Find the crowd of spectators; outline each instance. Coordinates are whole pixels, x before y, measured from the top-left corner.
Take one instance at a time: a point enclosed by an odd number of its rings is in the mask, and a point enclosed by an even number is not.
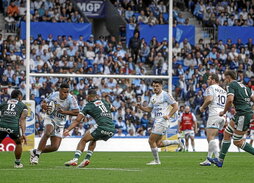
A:
[[[194,46],[188,44],[183,42],[185,48],[181,48],[181,44],[175,42],[173,50],[173,78],[175,78],[175,85],[176,97],[186,102],[186,104],[191,106],[195,114],[198,112],[198,108],[202,105],[203,101],[204,101],[203,94],[207,87],[207,80],[210,74],[214,73],[218,75],[220,80],[220,85],[225,88],[224,82],[224,78],[223,74],[225,70],[229,69],[234,70],[238,73],[238,81],[241,82],[252,89],[254,93],[254,66],[253,62],[254,56],[254,44],[252,39],[250,38],[247,43],[242,43],[241,39],[238,39],[237,43],[233,44],[229,38],[225,44],[221,41],[215,42],[212,38],[208,44],[204,44],[202,39]],[[204,122],[206,118],[201,115]]]
[[[251,38],[245,45],[240,39],[236,44],[232,44],[229,39],[227,43],[215,42],[212,38],[208,44],[203,44],[201,39],[197,45],[191,45],[186,39],[180,43],[174,42],[173,51],[173,80],[176,79],[174,83],[174,96],[179,101],[183,101],[186,105],[191,106],[192,110],[196,115],[200,115],[200,119],[205,122],[207,114],[199,114],[199,107],[204,101],[203,94],[207,86],[206,82],[210,73],[217,73],[220,79],[221,85],[223,85],[223,72],[227,69],[237,70],[238,74],[238,80],[254,90],[254,68],[253,64],[254,54],[254,45]],[[150,53],[147,58],[140,56],[141,52],[137,52],[137,59],[135,62],[135,50],[130,50],[122,48],[121,42],[116,42],[114,37],[110,37],[108,40],[101,36],[100,40],[93,40],[92,34],[86,42],[81,38],[77,41],[71,39],[71,37],[60,36],[55,40],[52,39],[50,34],[48,40],[43,40],[39,34],[35,40],[31,39],[31,63],[30,67],[32,72],[43,73],[79,73],[84,74],[88,73],[93,74],[145,74],[146,67],[149,67],[149,61]],[[41,135],[42,129],[44,111],[40,108],[40,102],[52,92],[57,91],[60,83],[65,82],[69,83],[71,93],[76,96],[81,109],[85,104],[86,93],[89,88],[96,88],[99,96],[110,102],[118,109],[114,114],[114,120],[118,131],[117,136],[139,136],[148,135],[151,129],[153,121],[151,114],[142,112],[135,107],[136,102],[142,102],[146,107],[152,94],[151,80],[131,79],[82,78],[69,78],[32,77],[30,80],[31,86],[31,99],[36,101],[36,105],[37,133]],[[1,91],[1,101],[9,100],[11,88],[18,87],[26,96],[25,73],[25,54],[24,41],[17,37],[10,37],[3,41],[0,34],[0,46],[2,55],[0,61],[0,84],[6,88]],[[148,47],[144,41],[143,44],[151,50],[153,50],[155,59],[151,62],[156,66],[157,73],[159,73],[161,62],[166,64],[167,53],[164,49],[160,50],[161,45],[167,45],[166,40],[159,44],[154,37]],[[94,123],[94,119],[88,118],[88,122],[78,127],[73,131],[73,135],[78,135],[83,134],[85,130],[91,127]],[[120,65],[119,69],[115,69],[115,65]],[[66,125],[70,125],[71,119],[69,119]],[[108,66],[109,61],[112,65]]]
[[[168,24],[169,12],[169,1],[165,0],[150,0],[146,1],[142,0],[131,0],[121,1],[111,0],[111,1],[118,9],[119,14],[125,19],[127,23],[132,25],[134,27],[141,24],[147,24],[152,26],[160,24],[158,25]],[[175,25],[177,24],[188,25],[189,23],[189,19],[188,17],[184,18],[183,14],[180,12],[178,7],[175,2],[174,4],[175,4],[173,11],[173,20]]]
[[[139,37],[139,31],[134,31],[133,37],[128,41],[128,50],[121,41],[117,41],[114,36],[107,37],[101,36],[96,40],[92,34],[86,41],[82,35],[78,40],[73,40],[72,36],[64,35],[58,36],[57,39],[53,39],[53,35],[48,35],[48,39],[43,39],[41,35],[31,39],[31,61],[30,66],[31,72],[41,73],[112,74],[122,74],[126,75],[130,74],[143,75],[147,74],[162,75],[166,75],[168,67],[168,42],[166,37],[161,43],[157,39],[155,35],[149,43]],[[237,70],[238,74],[238,80],[242,82],[254,90],[254,44],[251,38],[244,44],[239,38],[237,43],[233,43],[230,39],[225,43],[211,39],[209,43],[205,44],[201,38],[196,45],[191,45],[186,38],[181,42],[173,41],[173,69],[174,97],[178,100],[191,107],[193,112],[201,117],[200,119],[205,122],[207,114],[199,113],[199,107],[204,101],[203,94],[207,86],[206,82],[209,74],[214,73],[218,74],[222,87],[224,78],[222,73],[227,69]],[[153,118],[150,113],[145,113],[139,110],[135,107],[135,103],[139,102],[146,106],[149,102],[152,93],[151,80],[131,79],[82,78],[61,78],[39,77],[31,77],[30,81],[31,85],[31,99],[36,101],[36,134],[41,135],[43,128],[43,116],[45,113],[40,106],[40,102],[52,92],[57,91],[60,83],[65,82],[69,83],[71,93],[75,95],[81,108],[85,105],[87,90],[92,87],[97,89],[98,95],[111,103],[118,109],[114,114],[114,121],[118,130],[116,136],[140,136],[149,135],[153,122]],[[16,87],[20,89],[25,97],[26,93],[25,76],[25,52],[25,40],[10,35],[5,41],[0,33],[0,84],[2,88],[0,95],[0,102],[5,101],[9,99],[11,90]],[[59,10],[63,5],[62,1],[66,2],[65,9],[72,5],[63,0],[53,1],[32,1],[34,13],[39,9],[35,7],[45,6],[46,2],[55,3]],[[81,125],[73,130],[73,136],[81,135],[96,122],[88,116],[87,123]],[[122,10],[131,8],[132,3],[138,3],[142,5],[143,1],[117,1],[118,5],[121,4]],[[143,11],[147,13],[152,10],[151,6],[143,6],[147,9],[135,9],[135,12]],[[156,4],[164,4],[160,1],[152,1],[150,5]],[[69,125],[72,119],[68,119],[66,126]],[[36,20],[43,21],[43,17]]]
[[[124,49],[121,42],[116,42],[115,37],[111,36],[108,40],[102,36],[96,41],[91,34],[88,40],[84,41],[82,36],[77,40],[72,40],[72,36],[59,36],[55,41],[50,34],[46,40],[42,39],[41,34],[35,39],[31,38],[31,52],[30,56],[31,60],[30,66],[31,72],[42,73],[64,73],[97,74],[145,74],[146,70],[144,66],[145,63],[141,62],[138,55],[138,60],[134,62],[129,50]],[[138,101],[143,102],[146,106],[151,95],[150,80],[130,79],[115,79],[95,78],[91,79],[85,78],[73,78],[69,79],[65,78],[35,77],[31,77],[30,81],[31,85],[31,99],[36,101],[36,108],[38,133],[42,133],[42,124],[41,120],[44,113],[40,106],[40,102],[52,92],[58,89],[59,83],[68,82],[70,86],[71,93],[76,95],[81,109],[84,105],[84,100],[88,89],[95,86],[98,90],[98,94],[112,103],[118,109],[115,114],[114,119],[120,135],[121,133],[131,135],[147,135],[152,126],[150,115],[137,110],[134,104]],[[0,34],[0,48],[1,52],[0,61],[0,84],[6,88],[1,91],[1,101],[6,101],[10,96],[10,92],[12,88],[18,87],[22,92],[25,98],[26,93],[25,76],[25,68],[26,64],[25,59],[25,41],[17,37],[9,36],[5,41]],[[84,129],[91,126],[86,124]],[[125,127],[123,124],[120,119],[124,121]],[[93,124],[93,119],[92,121],[87,124]]]
[[[78,10],[74,8],[73,3],[69,0],[31,0],[30,9],[31,17],[31,21],[34,22],[42,22],[40,21],[47,22],[63,22],[80,23],[84,23],[84,19],[78,11]],[[26,17],[26,1],[24,0],[4,0],[4,5],[6,17],[5,16],[6,28],[8,32],[12,32],[16,31],[19,27],[21,21],[25,21]]]
[[[228,26],[253,26],[254,24],[254,10],[253,1],[249,0],[241,0],[243,1],[235,0],[231,0],[227,1],[223,0],[215,0],[211,1],[205,0],[200,0],[196,1],[192,0],[186,3],[186,4],[189,8],[193,14],[193,15],[197,17],[198,20],[202,21],[203,25],[203,26],[207,27]]]

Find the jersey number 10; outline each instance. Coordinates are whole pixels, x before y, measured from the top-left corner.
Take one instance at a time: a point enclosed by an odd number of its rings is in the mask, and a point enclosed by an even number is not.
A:
[[[221,104],[225,104],[226,100],[225,96],[221,95],[218,95],[218,103]]]

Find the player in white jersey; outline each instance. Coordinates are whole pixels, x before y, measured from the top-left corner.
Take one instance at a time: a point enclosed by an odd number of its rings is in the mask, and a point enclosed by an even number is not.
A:
[[[154,125],[152,131],[152,132],[149,138],[149,144],[151,148],[151,150],[153,154],[154,160],[149,163],[146,164],[149,165],[156,165],[161,164],[160,161],[158,154],[158,148],[167,146],[175,144],[179,144],[179,140],[162,140],[162,135],[164,135],[169,126],[170,121],[169,120],[175,113],[178,109],[178,105],[174,98],[166,92],[162,90],[162,80],[157,80],[153,81],[153,90],[155,94],[151,97],[149,105],[146,107],[139,105],[141,104],[136,105],[142,110],[147,112],[151,112],[155,119]],[[172,108],[170,111],[170,106],[172,106]]]
[[[215,137],[217,135],[218,131],[222,129],[224,125],[225,121],[225,117],[220,117],[219,114],[224,108],[226,102],[227,94],[225,90],[218,85],[219,79],[217,75],[213,74],[209,76],[207,81],[209,86],[206,90],[204,95],[206,96],[203,104],[200,108],[200,112],[204,112],[207,106],[209,109],[209,115],[207,123],[206,130],[208,145],[208,153],[207,157],[212,158],[213,154],[217,159],[219,155],[219,144],[216,142]],[[201,166],[209,166],[212,164],[206,159],[205,161],[200,163]]]
[[[69,92],[69,85],[64,83],[60,85],[60,87],[59,92],[54,92],[46,99],[42,102],[42,108],[46,110],[49,108],[48,104],[50,101],[54,101],[55,105],[55,110],[52,114],[48,115],[44,118],[44,133],[41,139],[37,149],[31,150],[30,153],[30,163],[33,164],[38,164],[39,157],[41,153],[47,153],[57,151],[61,143],[63,132],[64,126],[66,122],[66,119],[67,115],[76,116],[78,115],[79,111],[79,107],[77,101],[74,96],[72,96]],[[47,141],[50,137],[51,143],[51,144],[46,146]]]

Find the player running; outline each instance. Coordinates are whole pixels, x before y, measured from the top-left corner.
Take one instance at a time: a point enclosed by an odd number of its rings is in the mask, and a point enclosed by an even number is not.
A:
[[[206,90],[205,93],[206,97],[204,102],[202,106],[200,108],[200,112],[204,112],[207,107],[209,108],[209,115],[206,127],[206,132],[208,144],[208,153],[207,158],[212,158],[214,153],[214,155],[217,159],[219,155],[219,145],[216,141],[215,138],[218,133],[218,131],[223,129],[225,122],[225,117],[221,117],[217,114],[224,109],[226,101],[226,91],[218,85],[219,79],[217,75],[215,74],[211,74],[208,78],[207,82],[209,86]],[[212,164],[206,159],[205,161],[200,163],[201,166],[209,166]]]
[[[241,83],[236,81],[237,77],[234,71],[229,70],[224,73],[226,82],[228,83],[227,90],[227,99],[226,104],[224,110],[219,113],[220,116],[224,116],[231,106],[234,104],[236,111],[236,113],[234,117],[226,128],[225,130],[224,137],[220,153],[219,158],[207,158],[210,162],[215,164],[218,167],[222,167],[226,155],[230,146],[232,135],[233,137],[233,143],[238,147],[254,155],[254,148],[243,138],[247,131],[249,127],[251,119],[253,114],[250,102],[254,100],[254,95],[252,95],[251,90]]]
[[[3,102],[0,106],[0,114],[1,112],[0,121],[0,143],[5,139],[8,134],[10,136],[9,137],[15,141],[16,145],[15,152],[14,151],[15,157],[16,159],[14,164],[14,168],[22,168],[24,164],[21,164],[22,146],[22,142],[23,140],[26,145],[27,142],[25,134],[26,128],[27,107],[22,101],[22,94],[20,90],[13,90],[11,94],[11,98],[7,102]]]
[[[85,158],[78,166],[79,168],[83,168],[90,164],[90,159],[96,146],[96,141],[101,140],[107,141],[110,138],[115,135],[115,126],[112,118],[112,114],[111,112],[115,110],[109,103],[104,100],[102,100],[98,99],[96,91],[97,90],[91,89],[88,91],[88,95],[87,100],[88,102],[80,113],[70,126],[64,131],[64,136],[68,136],[70,131],[71,130],[79,124],[86,115],[90,115],[91,116],[95,119],[96,123],[96,124],[92,129],[88,130],[78,143],[75,154],[73,159],[69,161],[64,163],[67,166],[77,166],[78,162],[78,160],[80,157],[85,148],[86,144],[86,143],[90,142],[88,148],[87,154]]]
[[[189,143],[189,139],[191,139],[191,143],[193,151],[194,153],[195,151],[195,144],[194,139],[195,135],[197,132],[197,121],[195,115],[191,112],[190,111],[190,107],[186,105],[184,113],[182,113],[179,119],[178,124],[178,131],[181,135],[182,132],[185,138],[185,150],[188,151]]]
[[[150,145],[154,160],[149,163],[146,164],[149,165],[157,165],[161,164],[158,153],[158,148],[176,144],[180,144],[182,147],[182,145],[179,140],[162,140],[162,135],[164,135],[169,126],[170,121],[169,120],[175,113],[178,109],[178,105],[174,98],[166,92],[162,90],[162,80],[154,80],[152,84],[153,84],[153,90],[155,94],[151,97],[149,105],[146,107],[139,105],[141,104],[136,105],[142,110],[146,112],[152,112],[154,115],[155,119],[154,126],[152,130],[152,132],[149,138],[149,145]],[[170,111],[170,106],[174,107]]]
[[[47,98],[42,102],[42,108],[46,110],[50,110],[50,106],[46,105],[51,101],[54,101],[56,108],[54,112],[50,115],[46,115],[45,119],[44,120],[44,128],[45,128],[43,136],[41,138],[38,148],[30,151],[30,163],[33,164],[38,164],[40,154],[43,153],[47,153],[57,151],[61,143],[64,126],[66,122],[66,116],[69,115],[73,116],[77,116],[79,112],[79,107],[77,101],[74,96],[72,96],[69,92],[69,85],[64,83],[60,85],[60,87],[59,92],[54,92]],[[51,143],[51,144],[46,146],[47,141],[50,137]]]

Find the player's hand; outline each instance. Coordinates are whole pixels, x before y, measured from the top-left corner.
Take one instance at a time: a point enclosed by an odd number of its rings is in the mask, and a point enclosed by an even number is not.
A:
[[[162,117],[166,120],[169,120],[171,118],[167,115]]]
[[[65,110],[64,112],[60,107],[57,111],[58,113],[63,114],[64,114]]]
[[[26,146],[27,144],[27,139],[25,135],[22,135],[21,138],[22,144],[23,142]]]
[[[225,112],[224,114],[224,111],[222,111],[219,113],[219,117],[220,115],[221,117],[224,116]]]
[[[69,132],[70,131],[66,129],[63,134],[64,137],[69,136],[70,136]]]
[[[199,109],[201,113],[205,112],[205,111],[201,106]]]
[[[42,109],[47,110],[48,106],[47,103],[42,103],[41,105]]]
[[[52,110],[52,106],[47,105],[46,110],[51,111]]]
[[[141,108],[141,104],[139,102],[138,104],[137,102],[136,107],[140,109]]]

